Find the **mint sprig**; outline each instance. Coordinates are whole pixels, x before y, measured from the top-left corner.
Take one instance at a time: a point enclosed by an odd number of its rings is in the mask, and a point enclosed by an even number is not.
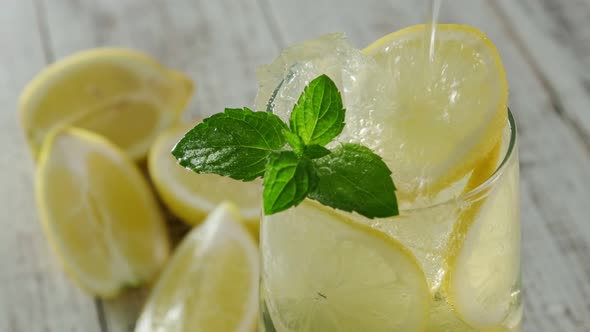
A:
[[[227,109],[206,119],[192,129],[177,143],[172,152],[181,165],[198,173],[212,173],[247,181],[260,177],[264,179],[263,203],[265,214],[270,215],[298,205],[307,197],[334,208],[349,211],[354,211],[369,218],[393,216],[399,214],[391,172],[380,156],[360,144],[344,143],[331,150],[325,147],[341,133],[344,127],[345,111],[340,93],[335,84],[327,75],[321,75],[312,81],[304,90],[293,109],[288,126],[274,114],[266,112],[255,112],[249,109]]]

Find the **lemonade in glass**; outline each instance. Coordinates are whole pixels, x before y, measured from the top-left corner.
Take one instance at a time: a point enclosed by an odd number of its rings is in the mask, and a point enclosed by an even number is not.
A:
[[[346,127],[331,147],[350,142],[361,142],[380,155],[391,170],[400,214],[385,218],[368,218],[357,213],[333,209],[308,198],[296,206],[275,214],[262,216],[260,235],[262,258],[259,331],[272,332],[407,332],[520,331],[522,312],[520,296],[520,247],[518,142],[515,122],[507,106],[507,86],[505,74],[497,50],[485,35],[476,29],[458,25],[438,25],[434,58],[425,55],[424,26],[411,27],[386,36],[361,51],[356,49],[340,34],[322,36],[287,49],[271,64],[261,67],[258,73],[260,86],[255,109],[271,111],[287,122],[302,90],[314,77],[325,74],[332,78],[341,93],[346,115]],[[332,171],[329,164],[318,173]]]

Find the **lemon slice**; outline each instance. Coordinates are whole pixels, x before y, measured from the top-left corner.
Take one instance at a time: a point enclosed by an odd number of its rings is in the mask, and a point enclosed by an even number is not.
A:
[[[311,201],[306,201],[297,207],[273,216],[266,216],[261,231],[261,238],[263,265],[261,292],[266,310],[264,322],[266,331],[286,332],[291,331],[369,331],[373,332],[388,331],[401,331],[406,332],[423,331],[426,325],[431,297],[424,274],[413,256],[395,240],[369,227],[351,220]]]
[[[193,125],[183,124],[170,129],[160,135],[157,139],[149,153],[148,164],[149,173],[161,198],[174,214],[189,224],[197,224],[220,203],[224,201],[231,201],[237,205],[249,228],[257,232],[259,221],[261,199],[262,195],[260,182],[243,182],[212,174],[197,174],[180,166],[170,152],[175,145]]]
[[[158,132],[174,123],[184,109],[192,93],[193,87],[191,80],[181,73],[168,70],[147,55],[133,50],[113,48],[100,48],[79,52],[49,66],[39,74],[27,85],[20,98],[20,116],[25,135],[36,158],[42,143],[48,132],[53,128],[66,124],[90,130],[105,136],[137,160],[144,158],[151,144]]]
[[[363,52],[373,57],[386,77],[381,77],[382,88],[377,98],[384,109],[372,114],[372,123],[380,124],[381,131],[379,137],[388,148],[382,150],[382,156],[392,166],[399,197],[409,199],[417,195],[432,195],[446,188],[456,181],[463,178],[486,159],[489,153],[502,137],[502,132],[507,122],[507,113],[506,109],[508,93],[506,77],[500,57],[494,45],[482,32],[472,27],[459,25],[437,25],[435,52],[432,58],[427,54],[425,42],[425,25],[418,25],[395,32],[380,39],[366,48]]]
[[[255,242],[239,221],[239,214],[235,207],[226,203],[216,208],[203,224],[193,229],[180,245],[155,286],[148,300],[135,329],[136,332],[164,331],[171,332],[208,332],[212,331],[227,332],[254,332],[258,309],[259,254]]]
[[[480,198],[465,211],[453,231],[450,256],[448,262],[449,269],[448,282],[445,286],[451,303],[463,320],[475,327],[491,327],[507,321],[511,312],[521,304],[518,290],[520,275],[520,237],[518,191],[518,159],[514,154],[505,166],[502,177],[496,176],[492,178],[493,184],[490,193],[481,193],[488,196]]]
[[[157,202],[141,173],[126,155],[105,139],[95,134],[77,129],[62,129],[49,135],[42,149],[36,179],[36,194],[41,217],[45,232],[53,249],[60,259],[66,271],[83,288],[93,294],[105,297],[114,296],[127,286],[136,286],[151,279],[159,270],[169,255],[169,245],[163,217],[159,210]]]

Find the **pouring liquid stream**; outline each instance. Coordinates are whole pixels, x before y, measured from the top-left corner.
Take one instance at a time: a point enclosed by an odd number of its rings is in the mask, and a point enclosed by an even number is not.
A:
[[[440,12],[441,0],[430,0],[429,15],[427,23],[427,28],[425,31],[425,40],[427,43],[425,49],[428,53],[427,54],[430,64],[432,65],[434,61],[435,57],[436,27],[437,22],[438,24],[438,17]]]
[[[428,64],[424,71],[424,82],[434,82],[436,78],[436,72],[435,59],[437,39],[437,28],[436,26],[438,22],[441,4],[442,0],[429,0],[429,4],[426,16],[426,27],[424,31],[423,45],[424,55],[429,61],[424,62]],[[427,84],[428,89],[430,89],[430,84]]]
[[[425,25],[422,48],[423,48],[423,63],[425,64],[422,72],[423,78],[423,88],[429,93],[425,96],[433,95],[437,88],[436,86],[440,80],[440,63],[436,64],[437,40],[437,24],[439,20],[440,9],[442,0],[428,0],[427,10],[425,14]],[[429,185],[431,184],[425,180],[429,178],[428,170],[423,169],[421,174],[418,178],[418,193],[428,192]],[[446,112],[439,104],[435,98],[423,97],[423,109],[438,110],[441,112]],[[424,96],[423,92],[416,94]]]

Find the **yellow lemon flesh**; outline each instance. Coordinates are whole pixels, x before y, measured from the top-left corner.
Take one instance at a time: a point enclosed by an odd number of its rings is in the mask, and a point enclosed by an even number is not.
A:
[[[208,332],[212,331],[237,332],[254,332],[258,310],[259,254],[255,241],[241,223],[239,213],[229,202],[221,205],[212,212],[204,223],[194,228],[187,236],[180,245],[155,286],[136,325],[135,332],[154,332],[158,331],[177,332]]]
[[[142,174],[127,156],[110,142],[95,134],[77,129],[61,129],[50,134],[43,147],[36,176],[36,195],[41,218],[47,238],[68,274],[83,288],[93,294],[105,297],[114,296],[126,287],[137,286],[153,278],[167,259],[169,252],[169,244],[163,217],[156,200]]]
[[[20,97],[19,109],[22,126],[31,149],[36,158],[47,134],[54,128],[65,125],[79,127],[101,134],[113,142],[136,160],[144,159],[152,142],[160,131],[172,125],[184,109],[192,93],[193,87],[192,81],[183,74],[166,69],[152,58],[138,51],[115,48],[99,48],[76,53],[47,67],[28,84]]]

